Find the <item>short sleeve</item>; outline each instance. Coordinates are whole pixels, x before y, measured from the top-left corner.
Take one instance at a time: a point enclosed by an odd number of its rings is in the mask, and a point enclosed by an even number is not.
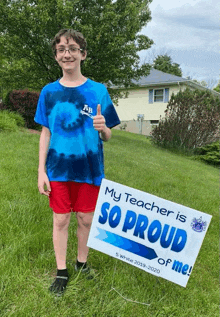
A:
[[[114,107],[113,103],[107,90],[105,86],[103,84],[103,90],[101,100],[101,112],[103,116],[104,116],[106,121],[106,125],[108,128],[112,128],[117,125],[120,124],[120,120]]]
[[[48,117],[46,113],[46,96],[45,87],[41,92],[39,98],[37,106],[37,108],[34,119],[35,122],[48,128],[49,129]]]

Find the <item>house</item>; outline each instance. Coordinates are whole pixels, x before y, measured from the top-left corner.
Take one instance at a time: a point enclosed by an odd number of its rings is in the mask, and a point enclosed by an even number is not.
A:
[[[191,80],[165,73],[155,69],[151,69],[150,73],[147,77],[143,77],[137,81],[133,80],[133,83],[139,86],[128,89],[129,93],[128,98],[123,99],[119,99],[117,108],[115,107],[118,115],[122,123],[115,129],[122,129],[129,132],[138,133],[146,135],[150,135],[152,128],[159,123],[160,118],[164,117],[166,108],[172,94],[175,94],[187,87],[191,89],[200,89],[204,90],[208,89]],[[220,94],[212,90],[212,92],[220,97]]]

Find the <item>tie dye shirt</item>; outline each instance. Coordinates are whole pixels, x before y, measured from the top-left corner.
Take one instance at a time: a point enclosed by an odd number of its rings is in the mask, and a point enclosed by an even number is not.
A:
[[[107,90],[103,84],[88,79],[82,85],[75,87],[66,87],[61,85],[58,80],[45,86],[42,90],[40,95],[34,120],[35,122],[44,126],[50,130],[51,136],[46,162],[47,175],[50,181],[72,181],[93,184],[99,186],[104,175],[103,142],[100,138],[98,133],[93,126],[93,118],[97,113],[97,105],[101,104],[101,113],[105,118],[107,127],[111,128],[119,124],[120,122]]]

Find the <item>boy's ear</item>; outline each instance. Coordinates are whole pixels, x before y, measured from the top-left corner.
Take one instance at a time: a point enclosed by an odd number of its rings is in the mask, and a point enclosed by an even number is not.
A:
[[[57,62],[58,62],[57,56],[57,52],[55,50],[55,54],[54,57]]]
[[[83,60],[85,60],[87,56],[87,51],[85,50],[82,54]]]

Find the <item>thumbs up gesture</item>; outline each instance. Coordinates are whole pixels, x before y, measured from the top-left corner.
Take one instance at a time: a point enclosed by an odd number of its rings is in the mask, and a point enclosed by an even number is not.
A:
[[[101,106],[102,105],[98,104],[97,109],[97,114],[98,115],[94,116],[93,121],[93,125],[95,129],[96,130],[100,132],[104,132],[105,128],[106,130],[105,120],[104,116],[101,113]]]

